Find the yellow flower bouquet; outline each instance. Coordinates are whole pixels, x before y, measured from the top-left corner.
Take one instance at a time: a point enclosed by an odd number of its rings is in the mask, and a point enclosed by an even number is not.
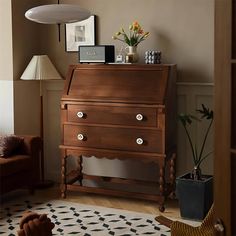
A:
[[[148,32],[144,32],[144,31],[140,25],[137,21],[134,21],[129,27],[129,33],[127,34],[122,27],[112,38],[115,40],[118,40],[124,42],[129,46],[137,46],[137,45],[148,37],[150,33]]]

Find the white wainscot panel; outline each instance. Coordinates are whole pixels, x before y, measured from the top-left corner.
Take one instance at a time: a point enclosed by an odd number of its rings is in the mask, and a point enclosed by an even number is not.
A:
[[[61,135],[60,130],[60,98],[62,93],[64,81],[53,82],[44,83],[44,132],[45,154],[45,174],[46,178],[52,179],[57,182],[60,182],[61,163],[60,156],[60,152],[59,148]],[[138,162],[89,158],[84,158],[83,165],[83,171],[89,174],[109,176],[127,177],[153,180],[157,180],[158,176],[158,168],[151,164],[145,164]],[[193,113],[195,110],[200,108],[202,103],[213,109],[213,84],[183,83],[177,83],[177,107],[178,113],[182,112]],[[184,130],[180,123],[177,120],[177,175],[180,175],[190,170],[193,166],[191,154]],[[203,128],[200,123],[198,125],[192,125],[192,133],[197,140],[197,143],[201,143]],[[213,159],[212,155],[202,164],[203,172],[206,173],[213,173]],[[206,147],[206,151],[209,151],[213,149],[213,134],[211,131]],[[69,163],[76,163],[76,160],[72,159]]]
[[[45,167],[44,169],[45,173],[45,178],[52,180],[56,182],[60,182],[60,173],[61,165],[60,152],[59,147],[61,139],[60,124],[60,101],[64,85],[64,80],[60,80],[56,81],[44,81],[43,86],[43,96],[44,128],[44,150],[45,156],[44,154],[45,161],[44,159]]]
[[[201,108],[202,104],[206,105],[208,107],[213,110],[213,88],[214,88],[212,83],[178,83],[177,88],[177,101],[178,113],[184,113],[197,115],[196,110]],[[193,166],[193,160],[189,143],[185,131],[181,124],[178,120],[177,131],[177,175],[180,175],[191,170]],[[207,127],[207,123],[199,122],[194,122],[191,126],[190,133],[195,141],[198,147],[200,153],[200,150]],[[213,174],[213,155],[211,154],[202,164],[202,170],[204,174]],[[205,153],[213,151],[213,133],[214,127],[212,127],[207,140],[205,147]]]

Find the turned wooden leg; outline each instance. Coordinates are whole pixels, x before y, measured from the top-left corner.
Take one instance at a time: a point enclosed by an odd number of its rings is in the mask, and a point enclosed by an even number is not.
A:
[[[65,151],[63,149],[61,159],[62,164],[61,171],[61,196],[62,198],[66,198],[66,192],[67,188],[66,181],[66,164],[67,160],[65,159],[67,159]]]
[[[83,172],[83,164],[82,166],[83,162],[83,158],[81,154],[78,158],[78,169],[77,169],[79,173],[79,180],[80,186],[82,186],[83,174],[82,170]]]
[[[160,174],[159,179],[159,192],[161,199],[162,199],[164,200],[160,200],[159,206],[159,210],[162,212],[164,212],[165,208],[164,206],[165,198],[165,173],[164,169],[165,170],[163,166],[161,166],[159,172],[160,170],[159,176]]]
[[[175,199],[175,183],[176,177],[175,172],[176,174],[175,169],[175,167],[176,153],[173,153],[170,161],[170,178],[171,190],[170,197],[171,199]]]

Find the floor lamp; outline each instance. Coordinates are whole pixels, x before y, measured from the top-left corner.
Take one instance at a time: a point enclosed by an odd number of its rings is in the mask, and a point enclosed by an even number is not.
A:
[[[44,134],[43,113],[43,100],[42,81],[45,80],[57,80],[62,79],[62,78],[52,63],[47,55],[36,55],[32,57],[32,58],[21,77],[22,80],[39,80],[40,86],[40,136],[41,138],[43,143],[42,148],[40,159],[40,183],[36,184],[38,188],[51,186],[54,182],[47,180],[45,180],[44,171]]]

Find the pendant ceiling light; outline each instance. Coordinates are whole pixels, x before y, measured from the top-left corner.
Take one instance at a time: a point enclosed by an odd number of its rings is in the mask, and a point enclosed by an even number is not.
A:
[[[28,19],[35,22],[45,24],[54,24],[71,23],[84,20],[88,18],[91,14],[88,10],[82,8],[78,5],[66,4],[52,4],[48,5],[44,5],[32,8],[27,11],[26,10],[25,17]]]
[[[58,0],[58,4],[55,4],[43,5],[29,9],[25,14],[25,17],[30,20],[38,23],[47,24],[57,24],[58,26],[59,40],[60,42],[60,25],[66,23],[71,23],[81,21],[86,19],[90,17],[91,14],[90,11],[80,7],[79,5],[65,4],[60,4]]]

